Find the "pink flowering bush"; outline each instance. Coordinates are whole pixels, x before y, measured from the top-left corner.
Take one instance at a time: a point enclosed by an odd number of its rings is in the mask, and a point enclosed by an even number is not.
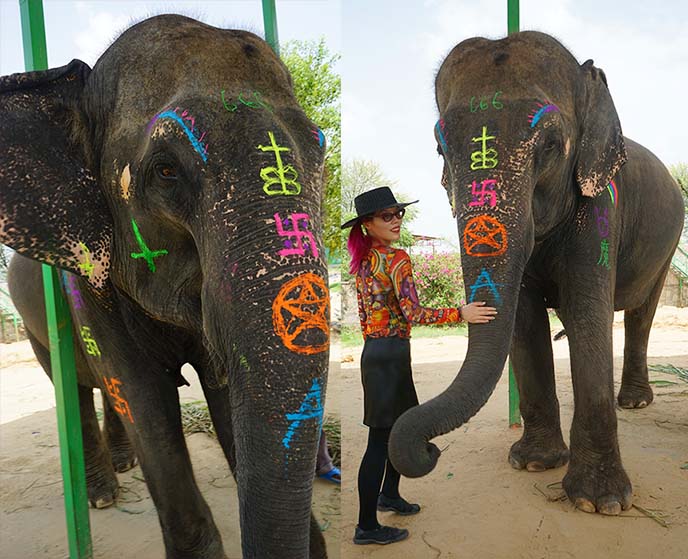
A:
[[[458,306],[465,303],[464,286],[459,253],[438,253],[434,254],[420,254],[411,256],[418,295],[422,306],[436,308]]]

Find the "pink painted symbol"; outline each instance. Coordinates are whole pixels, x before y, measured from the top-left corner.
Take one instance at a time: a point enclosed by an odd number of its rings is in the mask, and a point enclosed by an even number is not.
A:
[[[479,187],[476,181],[473,181],[471,185],[472,189],[473,200],[469,203],[469,207],[480,207],[484,206],[487,198],[489,202],[490,207],[495,207],[497,203],[495,188],[497,181],[496,179],[488,179],[481,182]]]
[[[310,248],[313,255],[317,258],[319,254],[313,234],[309,231],[305,230],[309,224],[309,218],[308,214],[302,213],[293,213],[289,217],[282,220],[277,212],[274,216],[277,229],[278,235],[282,237],[292,237],[295,239],[285,239],[284,244],[285,248],[279,251],[279,256],[300,255],[305,255],[306,248]],[[292,229],[284,229],[290,225],[290,219]],[[299,225],[302,225],[304,229],[299,229]]]

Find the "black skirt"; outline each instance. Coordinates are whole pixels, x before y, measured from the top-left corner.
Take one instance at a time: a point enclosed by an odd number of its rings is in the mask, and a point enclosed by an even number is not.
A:
[[[398,417],[411,407],[419,404],[412,377],[410,347],[410,339],[395,337],[371,338],[366,339],[361,358],[361,375],[364,392],[364,424],[373,428],[391,428]]]

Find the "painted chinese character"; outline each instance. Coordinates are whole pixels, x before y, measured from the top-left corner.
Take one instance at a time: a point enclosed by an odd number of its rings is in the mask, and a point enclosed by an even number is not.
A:
[[[472,138],[472,143],[478,143],[481,145],[480,149],[471,154],[471,170],[486,169],[491,169],[497,166],[498,162],[497,158],[498,154],[494,148],[488,148],[487,145],[488,141],[496,139],[496,136],[487,136],[487,126],[482,126],[482,136]]]
[[[258,145],[257,150],[274,152],[276,161],[276,167],[265,167],[260,172],[260,176],[265,182],[263,188],[264,192],[269,195],[298,195],[301,191],[301,185],[296,181],[298,174],[294,168],[290,165],[284,166],[279,152],[290,152],[290,148],[277,145],[274,136],[272,132],[267,132],[271,142],[269,146]],[[274,185],[279,185],[281,188],[275,188]]]
[[[91,337],[91,333],[90,328],[86,326],[81,326],[80,332],[82,339],[86,347],[87,354],[95,356],[99,358],[101,357],[101,353],[95,340]]]
[[[600,242],[600,256],[598,260],[597,264],[605,267],[610,270],[609,258],[608,247],[608,241],[605,239]]]
[[[126,418],[132,423],[134,422],[128,402],[122,395],[120,391],[120,387],[122,384],[120,380],[115,378],[109,379],[103,375],[103,379],[107,390],[112,399],[113,408],[117,413]]]

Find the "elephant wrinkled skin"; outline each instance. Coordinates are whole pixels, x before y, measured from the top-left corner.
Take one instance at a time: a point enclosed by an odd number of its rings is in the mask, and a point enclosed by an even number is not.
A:
[[[520,32],[500,40],[474,38],[461,42],[446,57],[436,77],[436,99],[440,115],[434,131],[445,165],[442,181],[455,214],[462,244],[462,265],[468,300],[484,300],[498,308],[497,319],[488,325],[470,325],[468,354],[457,376],[447,391],[400,417],[390,438],[390,458],[404,476],[423,476],[435,467],[440,451],[428,441],[465,423],[483,406],[496,386],[509,351],[518,383],[524,427],[522,438],[512,446],[508,459],[515,468],[537,471],[570,463],[562,484],[569,498],[583,511],[617,514],[631,506],[632,486],[621,462],[617,434],[613,381],[612,328],[614,310],[625,309],[626,339],[622,383],[617,402],[627,408],[644,407],[653,401],[646,364],[647,343],[654,313],[683,222],[683,205],[678,186],[660,161],[645,148],[623,136],[604,73],[589,60],[581,65],[553,38],[538,32]],[[569,339],[575,406],[569,452],[561,434],[547,308],[557,308]]]
[[[223,558],[223,544],[209,509],[196,484],[183,435],[177,387],[184,382],[179,369],[188,361],[198,372],[218,438],[237,481],[244,558],[289,558],[326,557],[324,539],[311,514],[312,485],[328,367],[329,305],[321,219],[324,147],[318,130],[298,106],[287,69],[264,41],[250,32],[215,28],[182,16],[168,15],[153,17],[129,28],[108,48],[92,69],[78,59],[61,68],[2,77],[0,88],[0,240],[28,258],[15,257],[10,270],[11,290],[41,364],[49,371],[48,344],[40,286],[40,261],[59,267],[74,324],[90,501],[97,507],[112,503],[117,491],[115,472],[131,467],[137,456],[157,509],[168,558]],[[104,436],[100,433],[91,398],[95,386],[106,396]]]

